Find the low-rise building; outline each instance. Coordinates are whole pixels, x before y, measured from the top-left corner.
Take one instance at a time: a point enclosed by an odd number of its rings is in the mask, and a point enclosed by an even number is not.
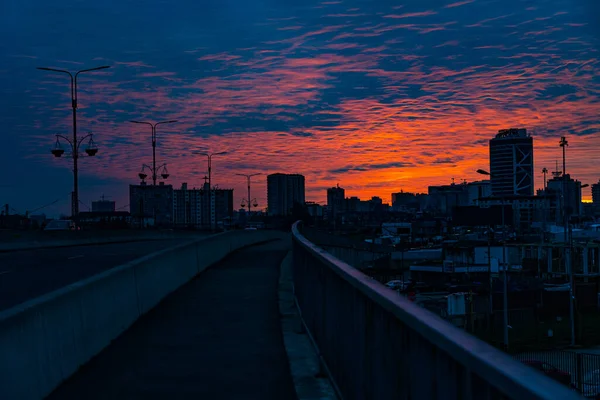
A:
[[[97,201],[92,201],[92,205],[91,210],[93,212],[115,212],[116,208],[116,205],[115,201],[105,200],[104,196],[102,196],[102,199]]]
[[[186,227],[200,228],[202,225],[202,201],[203,193],[202,189],[192,188],[188,188],[187,183],[183,183],[180,189],[173,191],[173,222],[174,226],[179,228]]]
[[[144,226],[143,220],[151,219],[156,226],[171,226],[173,221],[173,189],[172,185],[166,185],[162,182],[158,185],[149,185],[144,182],[138,185],[130,185],[130,209],[132,220],[132,224]]]
[[[173,201],[173,222],[175,227],[202,228],[206,229],[230,225],[233,218],[233,189],[221,189],[214,186],[211,191],[208,182],[205,182],[202,188],[188,188],[187,183],[183,183],[180,189],[174,190]]]

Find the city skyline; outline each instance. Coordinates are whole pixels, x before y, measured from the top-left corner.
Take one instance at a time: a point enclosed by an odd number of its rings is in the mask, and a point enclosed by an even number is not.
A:
[[[0,93],[4,145],[0,151],[9,171],[18,171],[0,183],[0,203],[14,204],[20,213],[63,198],[48,211],[68,213],[72,181],[69,160],[55,159],[50,154],[55,134],[71,135],[68,78],[40,73],[34,67],[45,66],[74,70],[107,64],[112,69],[81,77],[78,124],[81,135],[92,132],[100,150],[95,159],[80,160],[80,199],[88,205],[104,194],[117,202],[117,209],[127,204],[127,185],[136,183],[141,164],[151,162],[150,135],[145,129],[125,122],[132,119],[149,120],[176,119],[181,122],[158,129],[157,163],[167,163],[171,177],[165,182],[177,189],[183,182],[200,187],[206,171],[206,158],[192,155],[193,150],[230,152],[214,160],[213,184],[234,188],[234,203],[238,209],[247,183],[235,173],[264,173],[251,183],[261,209],[266,207],[266,175],[278,172],[306,175],[306,200],[325,203],[326,189],[338,183],[349,193],[366,199],[376,195],[389,202],[391,193],[401,191],[426,192],[427,186],[482,179],[475,171],[489,168],[488,142],[501,128],[526,128],[535,139],[535,188],[541,188],[543,166],[552,171],[561,154],[558,142],[561,136],[568,137],[567,173],[585,183],[595,184],[600,177],[600,151],[598,29],[591,17],[597,5],[584,1],[547,1],[533,7],[526,1],[428,1],[415,6],[392,1],[366,5],[357,1],[307,2],[302,6],[203,5],[192,3],[170,7],[165,21],[160,13],[141,8],[139,16],[132,18],[125,5],[94,4],[57,14],[56,6],[33,0],[36,10],[12,1],[1,18],[3,35],[14,39],[3,44]],[[111,30],[77,18],[91,12],[111,22]],[[591,200],[590,188],[584,191],[584,200]],[[76,40],[66,41],[65,33]]]

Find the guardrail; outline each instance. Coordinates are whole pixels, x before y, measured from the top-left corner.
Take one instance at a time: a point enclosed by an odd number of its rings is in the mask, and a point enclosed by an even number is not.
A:
[[[283,237],[279,231],[232,231],[186,242],[117,267],[85,280],[70,285],[7,310],[0,312],[0,399],[39,399],[44,397],[123,332],[141,316],[158,304],[163,298],[233,251],[246,246]]]
[[[569,388],[560,384],[452,325],[426,310],[419,307],[308,241],[300,232],[300,225],[298,221],[292,228],[293,238],[294,290],[303,321],[341,398],[346,399],[474,399],[580,399],[579,395]]]

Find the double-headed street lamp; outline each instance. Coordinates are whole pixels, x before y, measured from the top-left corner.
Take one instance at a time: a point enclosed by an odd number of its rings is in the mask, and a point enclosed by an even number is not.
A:
[[[70,71],[44,67],[37,67],[37,69],[47,71],[63,73],[70,75],[71,87],[71,100],[73,123],[73,135],[71,139],[61,135],[57,135],[57,146],[52,150],[52,154],[56,157],[60,157],[65,151],[60,148],[59,137],[65,140],[71,145],[71,154],[73,158],[73,173],[74,179],[72,199],[71,203],[72,207],[72,217],[77,223],[79,211],[78,176],[78,164],[80,143],[89,137],[90,139],[88,146],[85,150],[87,155],[94,156],[97,152],[97,148],[93,142],[91,133],[78,141],[77,134],[76,111],[78,106],[77,81],[79,74],[83,73],[96,71],[110,68],[110,66],[101,66],[77,71],[74,76]]]
[[[251,177],[259,175],[261,175],[261,173],[248,174],[239,174],[239,173],[235,175],[246,177],[247,179],[247,197],[246,199],[242,199],[242,205],[240,206],[244,207],[244,202],[247,202],[248,208],[248,214],[250,217],[251,207],[252,206],[257,207],[258,205],[256,198],[252,198],[251,195]]]
[[[212,189],[211,172],[212,174],[212,157],[214,156],[227,154],[226,150],[221,152],[211,153],[198,152],[194,152],[194,154],[206,156],[208,161],[208,183],[209,187],[208,191],[209,201],[209,212],[208,212],[210,220],[209,224],[212,231],[213,227],[212,220],[213,222],[212,214],[214,206],[213,202]]]
[[[143,121],[136,121],[132,120],[131,123],[142,124],[151,126],[152,152],[153,160],[152,167],[145,164],[142,165],[142,169],[139,175],[140,179],[144,180],[148,175],[144,173],[145,169],[150,169],[152,176],[153,185],[156,186],[157,176],[157,172],[160,170],[163,179],[167,179],[169,176],[166,163],[156,166],[156,127],[161,124],[166,124],[178,122],[177,120],[170,120],[154,123]]]

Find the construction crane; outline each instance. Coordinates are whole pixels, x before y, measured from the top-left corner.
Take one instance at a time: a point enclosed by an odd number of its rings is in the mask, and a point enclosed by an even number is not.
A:
[[[31,211],[26,210],[24,214],[23,215],[27,218],[30,214],[43,209],[57,203],[59,200],[58,198],[57,200],[42,206],[34,209]],[[4,204],[2,208],[3,208],[2,213],[4,215],[9,215],[9,210],[11,210],[17,215],[22,215],[19,211],[9,206],[9,204]]]
[[[9,211],[12,210],[15,214],[20,215],[19,211],[9,206],[8,202],[7,204],[2,205],[2,209],[1,214],[4,215],[9,215]]]
[[[52,202],[45,205],[37,208],[31,211],[25,211],[25,216],[27,219],[29,215],[37,211],[41,210],[57,203],[61,199],[57,199]]]
[[[84,201],[79,200],[79,203],[85,207],[86,207],[89,212],[91,210],[89,206],[83,202]]]

